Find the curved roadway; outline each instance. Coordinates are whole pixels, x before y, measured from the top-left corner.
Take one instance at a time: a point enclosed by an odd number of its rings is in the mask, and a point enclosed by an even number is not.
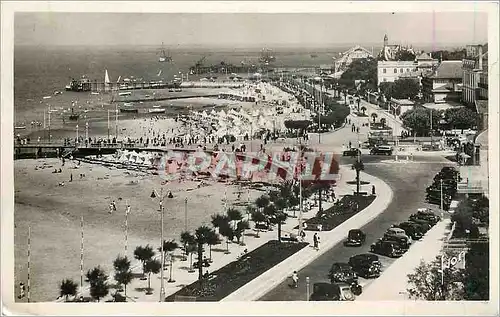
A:
[[[399,163],[387,162],[392,158],[381,156],[362,155],[362,159],[365,164],[365,172],[379,178],[387,183],[393,189],[394,199],[382,214],[361,228],[367,235],[365,244],[361,247],[344,247],[342,243],[338,244],[316,259],[310,264],[298,272],[301,285],[297,288],[290,288],[288,279],[262,297],[260,301],[300,301],[307,300],[305,281],[307,275],[310,279],[311,290],[313,284],[319,282],[329,282],[327,275],[333,262],[348,262],[350,257],[357,254],[369,252],[370,245],[383,235],[386,230],[393,224],[401,222],[405,220],[420,207],[424,206],[425,189],[444,165],[452,165],[449,161],[441,157],[434,157],[430,156],[420,157],[415,156],[413,162],[403,162]],[[354,145],[358,138],[357,133],[352,133],[349,126],[332,133],[322,134],[321,139],[321,145],[317,145],[317,137],[311,135],[311,142],[323,149],[337,149],[351,140]],[[394,260],[386,257],[380,256],[383,268],[391,264]],[[367,128],[361,128],[359,137],[363,142],[366,137]],[[352,121],[356,123],[366,122],[369,118],[362,118],[350,117]],[[366,287],[372,280],[360,279],[360,284]],[[342,158],[342,164],[349,164],[354,160],[350,158]]]

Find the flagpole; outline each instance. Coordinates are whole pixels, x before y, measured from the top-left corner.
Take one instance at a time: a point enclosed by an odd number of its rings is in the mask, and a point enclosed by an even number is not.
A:
[[[81,225],[81,241],[80,260],[80,287],[82,291],[83,289],[83,273],[84,255],[84,228],[83,223],[84,221],[83,216],[82,214],[80,223]]]
[[[127,206],[125,218],[125,257],[127,253],[128,241],[128,215],[130,211],[130,206],[127,201]]]
[[[108,141],[109,143],[110,125],[110,115],[109,110],[108,108],[107,115],[107,129]]]
[[[116,107],[115,110],[115,139],[117,142],[118,138],[118,104],[116,104],[115,107]]]
[[[31,254],[31,228],[29,225],[28,230],[28,249],[27,253],[28,257],[28,263],[27,286],[27,301],[29,304],[30,300],[30,274],[31,270],[30,266]]]

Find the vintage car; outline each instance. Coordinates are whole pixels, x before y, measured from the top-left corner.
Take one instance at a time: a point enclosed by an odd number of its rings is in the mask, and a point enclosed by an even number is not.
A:
[[[332,283],[337,283],[341,282],[349,284],[357,283],[358,279],[357,275],[352,268],[348,263],[343,263],[335,262],[337,263],[333,263],[328,275],[329,278]]]
[[[363,254],[360,254],[353,256],[349,259],[349,264],[357,275],[366,278],[374,278],[380,276],[381,266],[378,256],[372,254],[367,253]]]
[[[360,149],[356,148],[351,148],[343,151],[343,156],[355,157],[359,155],[361,155],[361,153]]]
[[[397,236],[406,238],[406,239],[409,245],[410,244],[412,243],[412,239],[406,233],[402,228],[399,228],[394,225],[392,227],[388,229],[384,235],[384,237],[387,236]]]
[[[392,155],[393,150],[391,146],[385,145],[379,145],[381,146],[376,146],[370,150],[370,154],[373,155]]]
[[[362,231],[359,229],[351,229],[348,233],[347,239],[344,241],[344,245],[347,246],[362,246],[365,242],[366,238],[366,234]]]
[[[315,283],[313,286],[313,292],[310,297],[310,301],[354,301],[355,297],[353,293],[349,284],[341,283],[333,283],[335,284],[327,283]]]
[[[397,242],[389,241],[384,241],[381,239],[371,245],[370,250],[374,253],[391,257],[395,258],[398,257],[402,256],[404,254],[404,250],[401,248]]]
[[[422,238],[425,232],[426,231],[417,224],[408,222],[403,222],[395,226],[404,230],[406,234],[410,236],[412,240],[418,240]]]

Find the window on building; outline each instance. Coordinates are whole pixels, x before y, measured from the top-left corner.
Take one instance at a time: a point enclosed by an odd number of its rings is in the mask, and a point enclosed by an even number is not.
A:
[[[407,67],[406,72],[409,72],[411,70],[408,68]]]
[[[397,68],[394,68],[394,73],[397,73]]]
[[[386,73],[386,69],[384,67],[383,71],[384,75]]]
[[[383,82],[387,82],[387,78],[383,78]]]
[[[403,73],[404,70],[402,69],[400,69],[400,73]]]

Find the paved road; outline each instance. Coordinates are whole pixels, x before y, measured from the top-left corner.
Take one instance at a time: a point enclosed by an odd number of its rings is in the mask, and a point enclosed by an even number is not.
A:
[[[333,262],[347,262],[351,256],[369,251],[369,245],[381,237],[392,224],[401,222],[408,218],[411,213],[415,212],[417,208],[422,207],[425,196],[425,189],[431,182],[433,177],[446,163],[445,159],[433,158],[434,163],[429,163],[429,158],[422,158],[425,162],[387,164],[383,163],[375,164],[368,164],[364,167],[366,172],[383,180],[393,189],[394,199],[384,213],[362,228],[367,235],[367,243],[361,248],[347,248],[341,244],[337,245],[314,261],[310,265],[299,271],[299,277],[302,281],[309,275],[311,285],[317,282],[328,282],[327,274]],[[259,300],[264,301],[291,301],[306,300],[306,292],[305,283],[301,283],[299,288],[293,289],[288,286],[289,281],[285,281]],[[389,265],[395,260],[380,256],[384,268]],[[360,280],[361,285],[366,286],[371,280]],[[372,155],[371,159],[375,162],[377,158]]]

